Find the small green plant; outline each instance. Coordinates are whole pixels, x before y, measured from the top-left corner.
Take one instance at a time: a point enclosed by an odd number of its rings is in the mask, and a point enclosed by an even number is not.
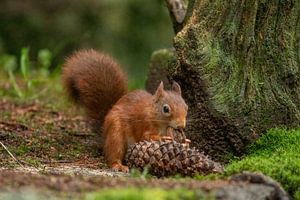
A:
[[[14,91],[17,96],[22,98],[24,96],[23,93],[18,85],[16,81],[15,74],[15,72],[17,68],[17,60],[15,56],[9,55],[3,55],[0,60],[0,65],[3,66],[3,70],[7,73],[9,77],[9,81],[13,87]]]
[[[13,95],[11,96],[16,96],[22,99],[30,97],[35,99],[39,93],[35,89],[44,82],[47,82],[50,76],[50,68],[52,59],[52,55],[50,51],[46,49],[41,49],[38,53],[36,62],[30,61],[29,52],[29,48],[22,48],[19,61],[19,67],[16,56],[12,55],[4,55],[0,56],[0,65],[9,77],[9,83],[12,87],[12,91],[9,92]]]
[[[52,60],[52,53],[47,49],[42,49],[40,50],[39,50],[37,59],[39,64],[40,72],[41,70],[42,75],[47,76],[49,76],[50,72],[49,68],[50,68]]]
[[[139,178],[146,179],[154,177],[149,173],[149,167],[145,167],[143,171],[142,172],[137,169],[134,168],[130,170],[130,176],[134,178]]]
[[[29,77],[30,68],[29,51],[29,49],[27,48],[22,48],[21,52],[20,63],[20,67],[23,78],[25,81],[28,89],[30,89],[32,85],[32,81]]]

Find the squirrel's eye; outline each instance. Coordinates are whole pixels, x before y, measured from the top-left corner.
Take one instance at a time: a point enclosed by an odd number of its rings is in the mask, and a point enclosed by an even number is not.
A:
[[[164,104],[163,107],[163,113],[168,114],[170,113],[170,106],[168,104]]]

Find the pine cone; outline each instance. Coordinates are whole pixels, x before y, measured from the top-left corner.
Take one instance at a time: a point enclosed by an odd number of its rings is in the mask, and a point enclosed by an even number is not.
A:
[[[171,127],[168,127],[167,130],[167,136],[169,136],[175,141],[181,143],[186,143],[186,139],[187,139],[185,134],[183,130],[181,129],[175,129]]]
[[[148,166],[150,174],[160,177],[173,175],[180,174],[184,176],[192,176],[196,174],[203,174],[203,175],[214,172],[220,172],[223,170],[221,165],[213,161],[203,154],[194,148],[190,148],[186,145],[173,141],[143,141],[133,145],[129,147],[126,156],[125,161],[129,168],[135,168],[141,170]]]

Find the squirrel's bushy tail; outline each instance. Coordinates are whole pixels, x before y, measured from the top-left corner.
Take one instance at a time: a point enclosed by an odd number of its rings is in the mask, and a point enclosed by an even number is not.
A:
[[[107,55],[91,49],[89,50],[81,50],[76,52],[68,58],[64,64],[62,78],[65,89],[72,100],[79,105],[85,108],[88,116],[101,124],[103,123],[105,116],[111,108],[121,97],[127,93],[127,77],[119,65],[114,59]]]

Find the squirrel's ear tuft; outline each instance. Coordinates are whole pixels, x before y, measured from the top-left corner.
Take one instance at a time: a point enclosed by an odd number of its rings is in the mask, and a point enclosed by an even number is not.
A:
[[[163,96],[164,90],[164,85],[162,81],[161,81],[155,93],[155,99],[157,100],[161,97]]]
[[[173,81],[172,87],[172,91],[173,91],[179,94],[180,96],[181,94],[181,88],[179,84],[177,82]]]

